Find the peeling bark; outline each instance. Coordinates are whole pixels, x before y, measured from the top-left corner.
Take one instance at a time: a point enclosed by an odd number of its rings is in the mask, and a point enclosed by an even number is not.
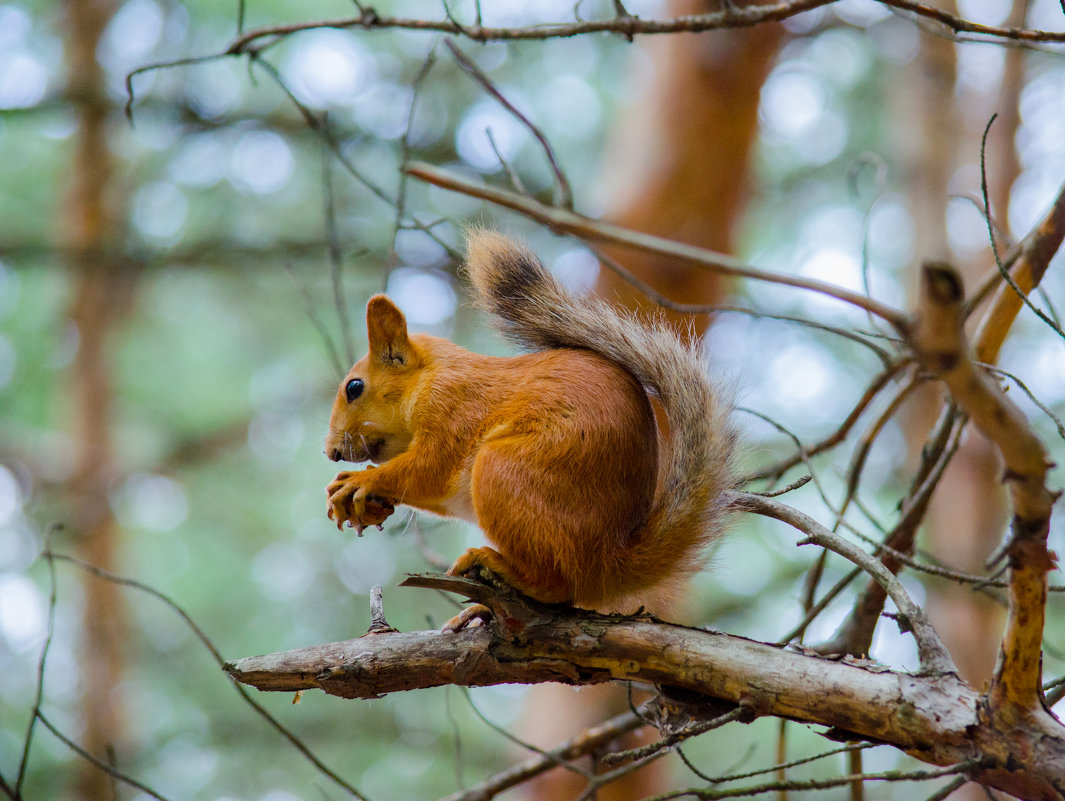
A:
[[[927,675],[902,673],[864,660],[828,658],[808,651],[771,645],[723,633],[679,626],[644,617],[621,617],[537,604],[501,588],[490,594],[477,590],[477,600],[494,608],[494,623],[453,634],[430,631],[368,635],[358,639],[228,662],[225,669],[238,681],[264,690],[289,692],[316,688],[344,698],[376,698],[387,693],[450,684],[469,686],[557,681],[568,684],[593,684],[615,680],[636,680],[685,690],[713,699],[744,705],[755,715],[770,715],[830,727],[833,736],[887,742],[928,763],[943,765],[972,762],[971,779],[1028,800],[1065,800],[1065,729],[1048,715],[1004,715],[952,673]],[[420,576],[415,586],[431,586],[469,594],[469,582],[446,577]]]

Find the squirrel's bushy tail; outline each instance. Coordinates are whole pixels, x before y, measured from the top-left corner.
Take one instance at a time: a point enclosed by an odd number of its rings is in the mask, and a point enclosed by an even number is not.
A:
[[[723,532],[728,512],[725,493],[735,485],[733,458],[736,437],[728,418],[731,404],[711,385],[697,347],[685,345],[665,323],[638,321],[599,299],[574,296],[564,289],[534,255],[501,234],[475,231],[467,237],[469,275],[483,306],[500,321],[503,332],[518,343],[533,349],[576,348],[591,350],[628,369],[661,403],[669,422],[670,440],[652,513],[628,551],[617,578],[636,587],[665,582],[700,567],[700,552]]]

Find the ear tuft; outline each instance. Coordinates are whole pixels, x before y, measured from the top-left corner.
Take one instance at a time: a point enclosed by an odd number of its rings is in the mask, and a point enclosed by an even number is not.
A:
[[[404,366],[410,359],[412,348],[408,335],[405,317],[395,304],[386,295],[376,295],[370,299],[367,308],[367,327],[370,353],[373,358],[386,366],[393,367]]]

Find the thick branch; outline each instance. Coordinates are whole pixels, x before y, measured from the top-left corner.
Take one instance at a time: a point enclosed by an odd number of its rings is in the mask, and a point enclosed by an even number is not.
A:
[[[1018,245],[1019,257],[1011,272],[1014,282],[1022,291],[1029,293],[1040,283],[1052,259],[1059,249],[1065,236],[1065,185],[1063,185],[1048,212],[1041,221]],[[999,287],[991,306],[986,313],[974,338],[976,361],[995,364],[1002,344],[1023,304],[1023,300],[1011,286],[1003,282]]]
[[[374,698],[388,692],[452,683],[469,686],[516,682],[596,683],[611,680],[639,680],[684,689],[707,697],[744,705],[755,712],[824,725],[858,737],[892,744],[925,761],[943,766],[975,759],[973,779],[1030,799],[1065,799],[1065,730],[1047,720],[1020,721],[1005,729],[1000,719],[981,717],[978,696],[953,674],[914,676],[860,661],[840,661],[720,633],[683,627],[649,619],[613,616],[524,602],[512,594],[480,598],[495,608],[496,622],[454,634],[429,631],[372,635],[349,641],[227,663],[226,668],[236,680],[264,689],[290,691],[317,688],[347,698]]]
[[[969,354],[963,331],[963,292],[959,276],[951,267],[941,264],[924,265],[918,315],[909,339],[922,365],[944,382],[958,405],[999,449],[1006,465],[1006,476],[1014,511],[1013,531],[1007,551],[1010,561],[1008,618],[992,688],[992,704],[1010,703],[1026,710],[1040,710],[1041,645],[1045,612],[1047,574],[1055,565],[1047,547],[1049,519],[1055,497],[1044,484],[1050,464],[1044,445],[1033,432],[1024,414],[986,373],[976,367]]]

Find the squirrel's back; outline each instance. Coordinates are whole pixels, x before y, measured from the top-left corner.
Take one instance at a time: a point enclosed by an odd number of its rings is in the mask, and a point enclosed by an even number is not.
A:
[[[467,242],[469,276],[484,308],[495,316],[506,336],[533,350],[581,349],[593,352],[626,369],[661,405],[668,420],[670,437],[654,504],[611,573],[603,599],[581,599],[602,602],[625,596],[637,596],[653,588],[681,580],[701,567],[704,548],[723,533],[728,513],[725,492],[735,484],[734,462],[735,435],[729,420],[730,404],[708,379],[698,348],[684,344],[670,328],[660,323],[638,321],[597,298],[573,296],[560,285],[536,257],[501,234],[474,231]]]

